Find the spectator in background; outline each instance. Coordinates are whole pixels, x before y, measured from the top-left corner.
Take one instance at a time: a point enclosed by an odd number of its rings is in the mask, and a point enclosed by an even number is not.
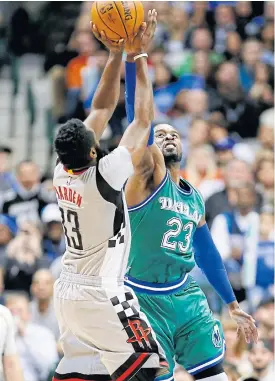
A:
[[[272,106],[273,106],[274,102],[273,91],[270,83],[273,83],[273,74],[271,68],[262,62],[258,62],[255,67],[255,80],[252,86],[249,91],[249,96],[257,105],[260,109],[264,110]]]
[[[218,143],[224,139],[228,137],[228,124],[221,113],[217,112],[216,113],[212,113],[209,118],[209,124],[210,128],[209,135],[209,140],[212,145],[214,145]]]
[[[172,108],[174,104],[177,95],[180,91],[182,87],[181,81],[175,82],[178,80],[173,75],[170,70],[168,66],[163,63],[157,63],[154,68],[154,101],[155,105],[160,112],[164,113],[168,113]]]
[[[251,287],[255,285],[258,238],[259,230],[259,215],[254,211],[256,199],[255,188],[252,182],[240,184],[234,190],[236,198],[234,208],[231,212],[224,212],[216,216],[211,227],[211,233],[214,241],[223,259],[230,280],[237,299],[240,303],[246,299],[246,288]]]
[[[4,273],[4,280],[5,290],[19,290],[29,293],[33,275],[38,269],[47,265],[47,261],[44,260],[42,256],[41,243],[41,235],[38,229],[32,224],[25,222],[20,228],[19,232],[13,240],[8,244],[6,255],[3,260],[2,266],[2,270]]]
[[[44,233],[42,247],[44,255],[45,255],[50,263],[54,261],[58,257],[63,255],[65,251],[65,239],[63,229],[61,222],[61,218],[60,211],[57,204],[49,204],[42,210],[41,219],[44,229]]]
[[[186,13],[184,9],[182,8],[173,7],[169,13],[169,17],[168,30],[169,38],[166,44],[167,52],[175,54],[182,54],[184,50],[185,40],[186,31],[188,26],[188,18]]]
[[[211,50],[213,42],[212,37],[210,32],[207,28],[203,27],[195,28],[192,33],[191,42],[191,49],[190,53],[186,56],[184,56],[184,61],[177,66],[174,71],[174,74],[178,77],[182,76],[183,74],[187,74],[192,73],[194,65],[194,54],[198,51],[202,51],[208,54],[211,65],[217,65],[223,61],[223,56],[220,54]]]
[[[269,299],[274,295],[274,214],[272,208],[265,208],[260,215],[260,221],[259,242],[257,250],[257,266],[255,287],[251,291],[251,298],[255,309],[261,301]]]
[[[17,353],[16,345],[15,340],[15,323],[13,318],[9,310],[4,306],[0,305],[0,351],[1,355],[0,366],[0,380],[11,381],[24,381],[23,374]]]
[[[211,13],[210,15],[209,8],[207,2],[201,1],[195,1],[188,4],[191,6],[190,15],[190,21],[191,27],[197,27],[206,26],[212,21],[212,17],[210,21],[210,19]]]
[[[259,336],[261,339],[272,340],[274,341],[274,297],[270,298],[270,299],[262,301],[254,314],[254,318],[256,319],[259,333]]]
[[[234,12],[232,7],[225,4],[221,4],[216,7],[215,14],[215,18],[216,24],[214,32],[214,49],[216,53],[222,54],[226,51],[226,46],[227,34],[237,29],[235,17]]]
[[[191,124],[188,132],[188,136],[187,149],[184,149],[183,155],[187,156],[188,151],[192,150],[192,149],[208,143],[209,139],[209,124],[206,120],[202,119],[194,119]]]
[[[210,57],[208,53],[201,50],[198,50],[194,55],[194,59],[192,71],[193,74],[200,77],[204,80],[205,88],[213,86],[213,65],[210,60]]]
[[[15,180],[10,170],[10,163],[11,159],[12,151],[9,147],[2,145],[0,147],[0,208],[1,208],[3,200],[4,193],[7,191],[12,189],[14,185]]]
[[[6,305],[14,317],[17,326],[16,343],[18,349],[18,353],[23,369],[25,381],[41,381],[45,380],[51,368],[58,359],[58,356],[54,336],[49,329],[38,325],[31,322],[31,317],[29,300],[25,294],[9,294],[6,299]]]
[[[67,96],[65,113],[66,119],[73,117],[77,117],[81,119],[85,119],[85,114],[80,101],[84,102],[90,96],[90,91],[93,91],[98,82],[98,74],[97,70],[94,70],[91,75],[89,83],[85,83],[85,89],[84,86],[84,77],[86,68],[90,67],[93,69],[96,67],[96,61],[94,55],[97,51],[99,47],[91,32],[79,32],[76,34],[77,46],[79,55],[71,60],[68,64],[66,71]],[[87,85],[89,85],[89,91],[87,94]]]
[[[40,221],[40,214],[43,207],[50,201],[50,197],[49,193],[43,192],[43,189],[40,183],[40,175],[38,166],[33,161],[23,161],[16,167],[16,183],[12,190],[5,193],[2,211],[3,213],[15,218],[18,225],[19,224],[26,220],[36,222]]]
[[[222,113],[229,124],[229,129],[233,132],[237,132],[242,138],[255,137],[257,133],[259,113],[258,109],[255,106],[246,96],[242,89],[239,81],[238,68],[234,62],[224,62],[219,67],[216,73],[216,89],[208,89],[210,111],[218,111]]]
[[[253,183],[253,175],[251,167],[245,162],[241,160],[235,159],[230,161],[224,170],[224,180],[225,188],[221,191],[214,194],[206,201],[206,217],[209,227],[211,227],[214,218],[219,214],[226,212],[230,212],[234,206],[236,201],[236,196],[234,190],[240,183]],[[256,210],[259,211],[262,205],[262,199],[261,195],[257,193],[256,196]]]
[[[235,146],[235,140],[229,137],[225,137],[225,138],[218,141],[214,144],[214,146],[216,153],[216,157],[217,163],[219,167],[223,167],[227,165],[234,157],[233,150],[234,145]]]
[[[272,108],[265,111],[260,115],[259,124],[258,139],[261,145],[261,148],[264,149],[274,150],[274,108]]]
[[[237,32],[233,31],[227,34],[226,46],[226,50],[224,54],[225,57],[227,61],[231,60],[237,63],[241,62],[240,61],[240,57],[242,45],[241,37],[240,36]],[[247,3],[247,1],[245,2],[238,2],[241,3]]]
[[[3,258],[6,254],[6,250],[7,246],[10,242],[15,236],[17,232],[17,226],[13,218],[10,217],[5,215],[0,214],[0,265],[1,263],[1,258]]]
[[[244,42],[242,52],[242,59],[243,63],[240,67],[240,71],[239,72],[241,85],[244,90],[247,94],[254,84],[255,80],[255,72],[257,64],[260,60],[262,52],[262,47],[260,41],[253,39],[249,39]]]
[[[215,154],[211,146],[206,145],[202,145],[191,150],[188,155],[185,168],[182,173],[182,176],[201,192],[204,199],[208,198],[214,193],[218,190],[223,189],[223,181],[215,160]]]
[[[6,261],[6,257],[7,253],[6,252],[8,244],[9,244],[16,234],[17,232],[17,226],[14,220],[8,216],[2,215],[0,213],[0,296],[4,288],[4,269]],[[1,296],[0,299],[1,301]]]
[[[194,119],[207,119],[208,115],[208,98],[207,93],[203,90],[199,89],[189,90],[190,91],[183,90],[177,95],[174,108],[171,113],[172,123],[179,133],[182,139],[186,139],[189,127]]]
[[[261,36],[263,44],[263,51],[262,58],[263,62],[264,62],[272,67],[274,67],[274,20],[272,21],[268,21],[265,23],[261,32]],[[272,1],[268,3],[273,3]],[[267,3],[269,2],[265,2],[265,4]]]
[[[253,368],[253,373],[249,376],[254,378],[259,381],[274,381],[274,356],[272,342],[265,340],[261,340],[257,343],[251,344],[249,354],[249,360]]]
[[[251,21],[252,17],[252,2],[250,1],[237,1],[235,7],[235,11],[237,18],[236,17],[237,25],[237,29],[238,33],[242,40],[245,40],[247,36],[246,34],[246,30],[245,29],[247,24]]]
[[[51,273],[48,269],[41,269],[36,272],[33,276],[31,288],[33,299],[30,304],[31,312],[31,321],[36,324],[48,328],[52,332],[55,337],[56,341],[58,341],[60,334],[58,325],[54,310],[52,297],[53,295],[53,290],[54,280]]]
[[[261,194],[263,198],[263,204],[266,205],[270,205],[270,206],[274,205],[274,156],[271,152],[270,156],[268,151],[268,155],[267,156],[259,159],[256,166],[256,170],[257,188]]]

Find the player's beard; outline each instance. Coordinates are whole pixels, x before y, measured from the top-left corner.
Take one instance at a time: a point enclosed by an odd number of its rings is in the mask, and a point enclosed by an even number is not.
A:
[[[179,153],[173,153],[175,154],[165,155],[164,154],[164,159],[166,167],[170,167],[181,162],[182,157],[182,153],[178,154]]]

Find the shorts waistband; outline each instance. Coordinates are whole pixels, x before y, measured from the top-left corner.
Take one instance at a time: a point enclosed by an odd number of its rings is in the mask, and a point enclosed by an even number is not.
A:
[[[130,276],[126,276],[124,281],[125,285],[129,286],[130,287],[135,291],[144,293],[149,294],[172,294],[176,292],[180,289],[187,286],[190,282],[192,280],[191,276],[188,275],[190,274],[184,274],[186,275],[182,278],[176,281],[168,283],[163,283],[161,284],[142,281],[137,279]]]
[[[59,278],[61,281],[65,281],[83,285],[92,286],[102,287],[115,286],[123,286],[124,282],[124,280],[123,279],[94,276],[90,275],[91,276],[81,274],[66,272],[67,271],[62,271]]]

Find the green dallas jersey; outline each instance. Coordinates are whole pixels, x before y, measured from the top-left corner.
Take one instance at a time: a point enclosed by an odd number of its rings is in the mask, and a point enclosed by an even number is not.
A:
[[[204,214],[204,203],[200,193],[186,181],[181,179],[179,187],[171,178],[168,171],[165,177],[157,189],[144,202],[129,209],[132,235],[131,249],[128,264],[127,275],[142,281],[154,283],[164,283],[177,281],[191,271],[195,264],[192,243],[194,233],[198,223]]]

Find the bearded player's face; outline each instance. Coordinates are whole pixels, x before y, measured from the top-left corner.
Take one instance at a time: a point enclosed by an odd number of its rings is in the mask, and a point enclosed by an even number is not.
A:
[[[180,137],[177,131],[171,126],[167,124],[160,124],[155,127],[154,132],[155,141],[162,153],[164,157],[166,163],[177,163],[181,161],[182,155],[182,147]]]

